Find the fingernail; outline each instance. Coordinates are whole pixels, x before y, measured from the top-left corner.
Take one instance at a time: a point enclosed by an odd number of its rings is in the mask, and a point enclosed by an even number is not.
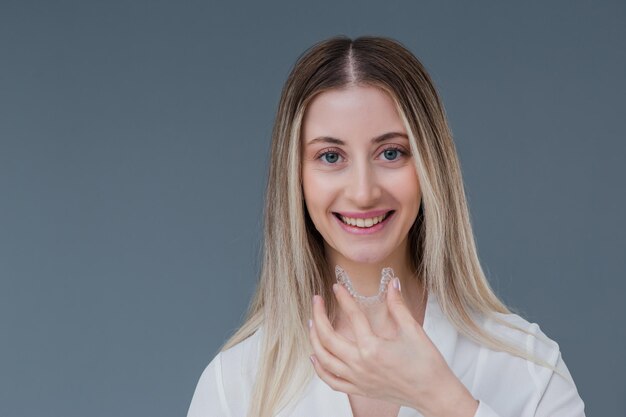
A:
[[[315,359],[313,355],[312,356],[311,354],[310,359],[313,364],[315,364]]]
[[[309,318],[308,323],[309,328],[312,328],[312,320],[310,319]]]
[[[393,286],[400,291],[401,291],[401,287],[399,278],[396,277],[393,281]]]

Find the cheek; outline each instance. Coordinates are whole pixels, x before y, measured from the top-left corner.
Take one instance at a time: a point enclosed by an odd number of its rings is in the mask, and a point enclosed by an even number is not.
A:
[[[325,210],[327,206],[330,202],[329,182],[314,173],[304,171],[303,174],[302,187],[304,200],[311,216],[315,216],[320,210]]]
[[[408,169],[397,172],[397,175],[390,179],[387,185],[387,189],[391,190],[396,199],[404,204],[415,205],[419,209],[419,202],[421,199],[421,191],[418,178],[413,167],[406,167]]]

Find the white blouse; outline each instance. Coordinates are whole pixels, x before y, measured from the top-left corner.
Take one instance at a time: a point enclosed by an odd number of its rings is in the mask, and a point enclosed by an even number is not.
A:
[[[561,356],[558,344],[544,334],[536,323],[530,323],[515,313],[500,316],[540,336],[545,342],[496,323],[492,319],[482,321],[481,325],[500,336],[525,343],[528,350],[562,371],[566,378],[546,368],[507,353],[494,351],[476,344],[456,331],[443,314],[435,296],[428,296],[423,328],[429,337],[442,354],[453,372],[480,403],[474,417],[584,417],[584,403],[578,393],[574,382]],[[218,353],[200,376],[186,417],[245,417],[255,376],[261,337],[262,328],[247,339],[225,351]],[[302,396],[279,412],[275,417],[353,417],[347,393],[333,390],[315,373]],[[403,405],[397,417],[423,417],[419,412]]]

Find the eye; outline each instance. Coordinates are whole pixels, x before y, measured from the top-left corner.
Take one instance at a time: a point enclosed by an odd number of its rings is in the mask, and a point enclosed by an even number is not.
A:
[[[325,161],[332,164],[336,162],[339,158],[339,157],[338,153],[334,152],[326,152],[321,155],[322,158],[325,158]]]
[[[336,163],[341,157],[337,149],[331,148],[321,153],[317,156],[317,159],[320,159],[327,164],[332,165]]]
[[[390,161],[394,161],[398,159],[400,155],[401,156],[407,155],[406,154],[406,152],[399,148],[394,146],[391,146],[386,148],[380,153],[385,156],[386,159]]]
[[[341,155],[339,150],[335,148],[330,148],[317,155],[316,159],[320,159],[327,165],[334,165],[340,162],[340,158],[344,158]],[[393,162],[399,160],[403,156],[409,155],[408,153],[401,148],[396,146],[387,146],[381,153],[386,161]]]

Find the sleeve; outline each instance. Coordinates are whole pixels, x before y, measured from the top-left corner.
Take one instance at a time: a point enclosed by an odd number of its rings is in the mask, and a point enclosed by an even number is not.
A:
[[[574,381],[559,352],[559,356],[555,367],[565,376],[565,378],[555,372],[553,372],[535,410],[534,417],[585,417],[584,408],[584,403],[578,393]],[[495,412],[483,401],[479,400],[479,404],[474,417],[501,417]]]
[[[220,351],[208,365],[203,372],[200,377],[196,387],[187,413],[187,417],[232,417],[225,397],[222,375],[222,357]]]
[[[500,417],[500,415],[495,412],[485,403],[481,400],[479,400],[479,405],[474,415],[474,417]]]
[[[584,403],[578,392],[572,377],[560,354],[555,367],[566,377],[564,377],[554,371],[537,406],[535,417],[585,417],[584,407]]]

